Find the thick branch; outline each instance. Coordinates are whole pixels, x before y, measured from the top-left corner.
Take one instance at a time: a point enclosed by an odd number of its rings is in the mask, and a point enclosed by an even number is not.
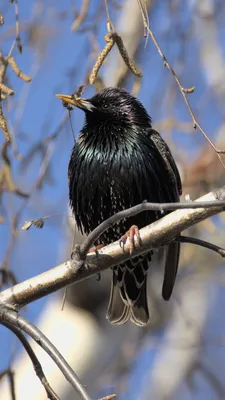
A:
[[[225,201],[221,200],[217,200],[213,201],[204,201],[188,202],[162,203],[156,203],[144,202],[140,204],[119,212],[106,220],[93,230],[84,241],[80,248],[80,255],[81,259],[85,259],[89,250],[97,239],[109,228],[114,224],[122,219],[124,219],[138,214],[144,211],[164,211],[186,209],[196,209],[200,207],[205,208],[203,209],[211,208],[215,206],[221,206],[221,211],[225,211]]]
[[[100,272],[123,262],[130,258],[129,249],[129,243],[122,249],[117,241],[99,250],[98,254],[89,253],[85,261],[89,266],[85,266],[83,262],[75,260],[70,260],[50,270],[2,292],[0,296],[0,302],[10,304],[20,308],[31,302],[70,284],[80,281]],[[223,211],[223,207],[219,206],[214,206],[210,208],[187,209],[177,210],[162,218],[156,222],[140,230],[140,234],[142,241],[142,246],[136,249],[133,256],[147,252],[151,249],[158,248],[177,237],[182,231],[199,222]],[[206,201],[225,200],[225,187],[209,193],[196,201]]]

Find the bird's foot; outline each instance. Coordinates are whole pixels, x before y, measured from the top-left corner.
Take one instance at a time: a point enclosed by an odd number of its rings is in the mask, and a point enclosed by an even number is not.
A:
[[[119,243],[121,247],[121,243],[123,247],[123,249],[126,242],[129,237],[130,255],[134,254],[133,253],[135,248],[135,243],[134,236],[136,235],[137,240],[140,247],[142,244],[142,243],[138,226],[134,225],[132,225],[130,229],[120,238]]]

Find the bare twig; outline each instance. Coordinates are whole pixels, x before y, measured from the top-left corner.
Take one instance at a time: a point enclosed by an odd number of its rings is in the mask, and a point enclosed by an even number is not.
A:
[[[22,44],[20,36],[20,30],[19,17],[19,13],[18,0],[15,0],[15,8],[16,24],[16,41],[18,49],[20,54],[22,53]],[[12,52],[11,53],[12,55]]]
[[[16,327],[17,329],[27,333],[31,337],[35,340],[38,345],[44,349],[47,353],[53,360],[59,368],[66,378],[71,384],[83,400],[91,400],[85,389],[72,369],[57,349],[39,329],[17,313],[12,309],[2,306],[0,309],[0,324],[5,322]]]
[[[182,243],[185,243],[194,244],[208,249],[214,251],[219,254],[223,257],[225,257],[225,249],[208,242],[200,239],[191,237],[183,236],[178,236],[174,241]]]
[[[106,0],[104,0],[106,12],[107,18],[106,24],[107,26],[108,32],[110,32],[114,31],[114,29],[112,21],[110,17],[108,5],[108,1]]]
[[[13,372],[11,368],[10,368],[5,369],[3,372],[0,373],[0,380],[6,375],[8,376],[9,382],[10,387],[11,397],[12,400],[16,400],[15,388],[14,371]]]
[[[72,25],[71,29],[73,30],[71,31],[77,31],[80,26],[84,21],[86,18],[88,10],[90,0],[83,0],[82,3],[80,12],[75,19],[75,20]]]
[[[170,210],[187,209],[210,208],[214,206],[218,206],[223,207],[225,212],[225,201],[215,200],[216,201],[197,202],[193,202],[157,203],[153,203],[143,202],[143,203],[125,210],[121,211],[102,222],[99,226],[94,229],[88,237],[88,243],[87,247],[92,246],[101,234],[115,223],[122,219],[127,218],[132,215],[134,215],[146,210],[151,211],[161,211],[161,212]],[[23,230],[29,230],[32,226],[41,229],[45,226],[45,220],[54,217],[58,217],[64,214],[50,214],[33,220],[29,220],[24,222],[20,229]],[[81,252],[82,254],[86,246],[85,241],[82,246],[82,250]],[[72,215],[68,215],[68,217],[73,217]]]
[[[163,61],[164,66],[168,68],[176,82],[185,102],[193,123],[193,127],[194,129],[198,128],[199,130],[205,138],[216,153],[223,167],[225,168],[225,164],[223,160],[222,159],[221,154],[225,154],[225,150],[221,150],[217,148],[208,136],[197,120],[195,116],[189,101],[187,98],[186,93],[191,93],[194,91],[194,87],[190,88],[187,89],[182,87],[181,83],[174,70],[168,61],[161,48],[151,29],[150,28],[149,23],[146,18],[145,11],[142,2],[142,0],[137,0],[139,7],[140,8],[144,26],[147,30],[149,34]]]
[[[59,400],[59,398],[52,388],[48,382],[44,373],[41,365],[38,359],[28,341],[23,334],[20,329],[19,329],[14,325],[8,322],[3,322],[1,323],[5,326],[15,334],[22,344],[31,360],[32,363],[37,376],[40,380],[46,391],[47,395],[48,398],[52,400]]]
[[[8,271],[7,265],[8,264],[4,263],[2,268],[0,268],[0,288],[4,285],[9,284],[10,281],[13,285],[17,284],[17,281],[15,276],[13,272],[9,270]]]

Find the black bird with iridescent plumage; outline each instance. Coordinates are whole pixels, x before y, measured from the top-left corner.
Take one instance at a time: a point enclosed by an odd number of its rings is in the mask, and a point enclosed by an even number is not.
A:
[[[177,202],[181,193],[181,181],[175,162],[167,145],[157,131],[152,129],[151,119],[140,101],[124,90],[116,88],[106,88],[91,98],[75,100],[73,96],[57,95],[63,100],[82,109],[85,113],[85,124],[72,151],[68,169],[69,183],[69,198],[78,228],[83,233],[88,234],[102,222],[111,216],[120,211],[141,203],[146,200],[150,202]],[[147,273],[151,262],[152,252],[146,255],[135,257],[113,268],[111,291],[107,317],[112,324],[123,324],[129,319],[137,325],[144,326],[148,323],[149,315],[147,300]],[[106,245],[119,239],[128,231],[127,236],[132,237],[141,228],[155,221],[163,215],[159,212],[148,211],[121,221],[103,233],[96,244],[102,244]],[[179,259],[179,243],[170,243],[166,249],[165,268],[162,295],[166,301],[170,298],[176,278]]]

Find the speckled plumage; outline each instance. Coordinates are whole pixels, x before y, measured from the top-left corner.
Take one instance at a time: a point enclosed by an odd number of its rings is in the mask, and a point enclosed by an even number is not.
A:
[[[86,116],[86,122],[72,151],[68,172],[69,178],[69,198],[78,228],[82,232],[88,234],[100,223],[117,212],[140,203],[145,200],[153,202],[168,202],[179,201],[179,195],[181,191],[181,184],[178,170],[168,147],[159,134],[151,128],[151,120],[143,106],[138,100],[124,90],[113,88],[107,88],[87,101],[94,107],[84,109]],[[146,325],[149,317],[146,293],[146,276],[151,259],[151,252],[147,256],[137,257],[113,269],[113,275],[110,302],[107,316],[110,322],[120,324],[125,322],[129,319],[137,325]],[[102,234],[97,244],[108,244],[120,238],[133,224],[141,228],[161,217],[161,213],[145,212],[120,222]],[[163,296],[166,301],[170,297],[175,280],[179,258],[179,243],[172,243],[168,247],[163,288]]]

